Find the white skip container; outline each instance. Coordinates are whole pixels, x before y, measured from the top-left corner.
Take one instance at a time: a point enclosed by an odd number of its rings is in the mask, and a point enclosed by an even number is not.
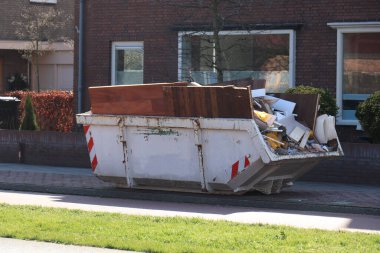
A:
[[[321,160],[336,157],[343,156],[343,151],[338,140],[338,150],[333,152],[309,153],[282,156],[274,154],[267,146],[254,120],[250,119],[158,117],[145,116],[109,115],[93,114],[89,112],[77,115],[77,123],[84,126],[93,171],[96,176],[105,181],[117,183],[121,187],[133,188],[201,192],[224,194],[241,194],[253,190],[257,190],[267,194],[278,193],[285,187],[291,186],[294,181],[308,171]]]

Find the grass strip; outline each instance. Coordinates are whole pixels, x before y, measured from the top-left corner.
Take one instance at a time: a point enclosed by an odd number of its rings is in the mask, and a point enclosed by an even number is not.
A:
[[[63,209],[37,207],[33,206],[15,206],[0,204],[0,237],[24,239],[79,245],[148,252],[268,252],[380,252],[380,235],[373,234],[327,231],[312,229],[303,229],[281,226],[243,224],[221,221],[211,221],[195,218],[167,218],[144,216],[133,216],[122,214],[105,213]]]

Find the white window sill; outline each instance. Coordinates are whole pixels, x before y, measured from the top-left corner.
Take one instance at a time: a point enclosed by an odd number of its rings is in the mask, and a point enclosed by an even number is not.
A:
[[[359,121],[357,120],[346,120],[338,119],[337,117],[336,124],[337,125],[350,125],[355,126],[359,124]]]
[[[361,125],[358,120],[344,120],[337,118],[336,121],[336,125],[345,126],[356,126],[356,130],[361,131],[363,130]]]

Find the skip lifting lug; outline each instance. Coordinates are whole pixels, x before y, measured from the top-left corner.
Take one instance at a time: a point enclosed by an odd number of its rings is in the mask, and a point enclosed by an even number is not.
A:
[[[125,146],[126,142],[126,141],[124,137],[123,129],[124,125],[124,121],[123,118],[119,117],[117,121],[117,123],[119,127],[119,134],[117,136],[118,142],[124,144]]]

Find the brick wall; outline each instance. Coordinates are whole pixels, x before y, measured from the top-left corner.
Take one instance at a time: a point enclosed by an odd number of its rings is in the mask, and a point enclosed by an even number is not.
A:
[[[85,138],[83,133],[34,132],[26,131],[0,130],[0,163],[17,163],[22,162],[28,164],[91,168]],[[375,145],[364,143],[341,143],[346,157],[330,160],[322,161],[313,169],[298,180],[321,182],[346,183],[369,185],[380,185],[380,144]],[[21,152],[21,162],[19,158],[19,152]]]
[[[83,133],[67,133],[34,131],[24,131],[0,130],[0,163],[18,163],[20,162],[28,164],[76,167],[84,167],[89,168],[90,164],[85,137]]]
[[[177,80],[178,56],[178,43],[177,32],[172,29],[174,25],[187,24],[211,23],[210,16],[205,10],[186,9],[175,5],[187,2],[180,0],[173,1],[163,0],[158,1],[148,0],[112,0],[108,1],[96,0],[86,1],[85,12],[85,23],[84,82],[86,87],[91,86],[110,84],[111,80],[111,45],[113,41],[144,41],[144,82],[171,82]],[[303,24],[296,34],[296,83],[300,84],[327,87],[335,92],[336,74],[336,31],[327,26],[327,22],[354,21],[380,21],[380,2],[376,0],[327,0],[315,1],[311,0],[275,1],[265,1],[246,1],[254,3],[244,8],[236,21],[245,24],[270,24],[299,23]],[[87,90],[84,101],[85,109],[89,109]],[[79,0],[76,0],[76,15],[78,24],[78,12]],[[226,8],[226,13],[234,9]],[[168,1],[172,5],[167,5]]]
[[[64,11],[69,14],[74,15],[74,0],[57,0],[57,4],[48,4],[34,3],[30,3],[30,0],[0,0],[0,40],[16,40],[18,39],[14,32],[14,27],[11,23],[16,20],[16,18],[20,16],[22,8],[32,6],[38,6],[42,9],[51,8],[58,8]],[[68,26],[62,29],[62,34],[71,38],[75,37],[74,36],[74,19]]]
[[[380,144],[356,143],[342,143],[342,147],[344,151],[345,155],[344,157],[332,160],[321,161],[315,168],[301,178],[300,180],[321,182],[344,183],[350,183],[368,185],[380,185]]]

